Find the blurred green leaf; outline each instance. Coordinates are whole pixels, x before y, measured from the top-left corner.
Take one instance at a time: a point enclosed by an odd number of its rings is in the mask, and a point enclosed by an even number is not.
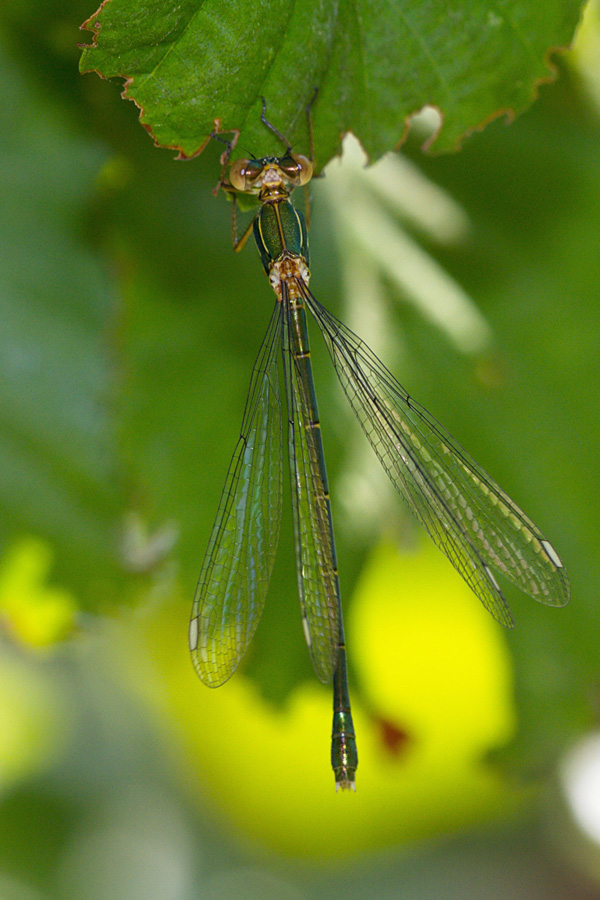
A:
[[[104,156],[99,146],[77,139],[59,114],[44,105],[40,97],[31,93],[3,53],[0,60],[4,109],[18,110],[0,148],[0,315],[3,324],[0,334],[0,504],[2,508],[0,535],[3,542],[17,533],[36,532],[47,535],[59,551],[59,569],[84,580],[87,587],[102,593],[116,565],[116,523],[122,496],[112,408],[113,369],[110,351],[114,295],[105,271],[78,235],[78,212],[86,201],[90,180]]]
[[[351,129],[373,159],[401,143],[407,119],[428,103],[439,110],[443,123],[435,144],[437,151],[455,148],[467,134],[498,115],[518,115],[532,103],[537,83],[552,77],[547,52],[570,42],[583,4],[578,0],[547,0],[542,13],[536,0],[514,0],[501,4],[471,0],[455,3],[388,0],[384,3],[321,0],[292,4],[285,0],[238,0],[224,4],[215,0],[190,0],[174,5],[166,0],[108,0],[84,25],[95,37],[82,56],[81,71],[126,79],[125,95],[141,108],[141,121],[159,145],[176,148],[189,157],[203,148],[214,129],[241,132],[241,146],[262,154],[278,150],[276,139],[260,124],[261,94],[266,97],[269,116],[292,143],[308,147],[305,110],[317,87],[319,92],[313,110],[316,155],[320,168],[339,151],[341,136]]]
[[[473,290],[497,338],[496,380],[487,381],[485,370],[446,363],[436,334],[424,334],[421,323],[410,322],[410,340],[426,392],[418,397],[435,413],[544,530],[558,546],[572,583],[571,604],[562,611],[546,610],[515,593],[509,594],[517,626],[508,637],[515,659],[520,723],[512,761],[534,771],[549,766],[563,747],[596,719],[598,655],[597,651],[600,511],[599,422],[593,412],[600,404],[597,358],[592,348],[600,339],[600,172],[597,161],[600,121],[597,110],[588,104],[573,73],[564,67],[557,85],[543,89],[534,110],[508,131],[495,123],[459,156],[430,160],[419,155],[420,166],[460,200],[473,220],[471,246],[441,255],[460,283]]]

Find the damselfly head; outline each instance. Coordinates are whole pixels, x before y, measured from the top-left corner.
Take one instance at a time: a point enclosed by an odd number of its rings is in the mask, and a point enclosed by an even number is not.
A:
[[[313,168],[311,161],[305,156],[289,152],[283,157],[268,157],[260,159],[240,159],[232,164],[229,174],[229,181],[234,190],[244,193],[259,193],[263,186],[280,184],[286,189],[303,186],[311,180]]]

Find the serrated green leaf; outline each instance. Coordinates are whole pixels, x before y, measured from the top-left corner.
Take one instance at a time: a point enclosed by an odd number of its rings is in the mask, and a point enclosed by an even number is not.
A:
[[[178,149],[185,157],[199,153],[214,130],[240,134],[239,147],[258,156],[282,150],[260,122],[261,96],[266,98],[269,118],[294,146],[310,149],[305,111],[318,88],[312,111],[316,158],[320,169],[340,149],[341,136],[351,129],[373,160],[402,141],[407,119],[427,104],[438,108],[443,121],[435,142],[436,151],[455,149],[465,135],[500,114],[518,115],[533,102],[537,84],[553,75],[547,52],[570,42],[583,4],[578,0],[548,0],[541,12],[538,0],[508,0],[500,5],[492,0],[465,0],[449,5],[441,0],[389,0],[385,2],[317,0],[293,4],[285,0],[190,0],[174,5],[165,0],[107,0],[83,26],[94,33],[94,43],[83,51],[80,71],[127,79],[124,95],[141,107],[140,119],[159,145]]]

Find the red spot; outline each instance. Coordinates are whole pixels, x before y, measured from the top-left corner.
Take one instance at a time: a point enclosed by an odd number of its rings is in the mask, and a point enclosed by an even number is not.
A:
[[[379,730],[380,738],[383,745],[389,754],[393,756],[398,756],[403,753],[411,739],[409,734],[399,726],[391,722],[384,719],[377,719],[376,723]]]

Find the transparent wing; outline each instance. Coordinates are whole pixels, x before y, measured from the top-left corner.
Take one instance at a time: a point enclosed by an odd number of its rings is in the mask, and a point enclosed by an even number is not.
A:
[[[396,489],[401,493],[437,545],[445,554],[485,606],[499,622],[510,627],[514,624],[511,613],[490,566],[500,572],[531,597],[547,605],[564,606],[569,600],[569,582],[560,558],[550,543],[533,523],[484,471],[424,409],[417,404],[362,341],[318,303],[303,284],[301,290],[308,306],[320,326],[342,386],[365,433]]]
[[[282,299],[289,328],[284,344],[284,367],[288,406],[288,440],[298,585],[304,633],[315,672],[322,682],[330,684],[335,669],[339,636],[339,586],[332,531],[327,480],[310,363],[307,357],[295,358],[295,338],[289,317],[290,313],[286,288],[283,284]]]
[[[236,669],[253,636],[263,609],[270,579],[278,540],[282,499],[282,418],[277,363],[281,334],[281,307],[277,302],[254,367],[239,440],[233,455],[196,591],[190,621],[189,643],[193,662],[200,679],[209,686],[217,687],[227,680]]]

